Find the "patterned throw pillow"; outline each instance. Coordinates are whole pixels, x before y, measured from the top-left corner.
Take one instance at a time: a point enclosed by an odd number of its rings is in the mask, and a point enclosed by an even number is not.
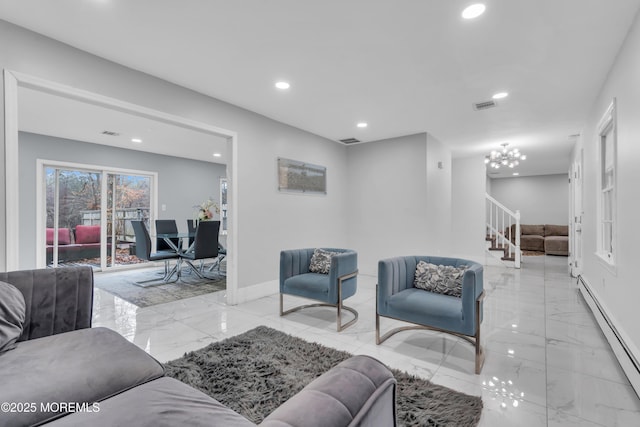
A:
[[[16,343],[23,331],[23,325],[25,321],[25,317],[26,305],[22,293],[15,287],[8,283],[0,281],[0,354],[16,347]]]
[[[316,273],[325,274],[329,274],[330,269],[331,265],[331,260],[332,256],[337,255],[339,252],[331,252],[318,248],[315,249],[310,262],[309,271]]]
[[[461,297],[462,289],[462,281],[464,273],[468,267],[465,266],[457,267],[431,264],[420,260],[416,268],[414,282],[414,287],[432,292],[458,297]]]

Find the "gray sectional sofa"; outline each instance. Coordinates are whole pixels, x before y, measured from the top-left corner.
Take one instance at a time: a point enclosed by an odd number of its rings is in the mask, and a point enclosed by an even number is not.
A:
[[[165,377],[163,365],[115,332],[106,328],[91,328],[93,293],[93,273],[89,267],[36,270],[0,273],[0,299],[0,402],[4,402],[0,414],[0,426],[48,425],[66,426],[250,426],[254,424],[205,394],[174,379]],[[315,380],[268,416],[261,426],[394,426],[396,382],[390,371],[375,359],[365,356],[354,356],[338,365]],[[22,315],[21,334],[9,339]]]

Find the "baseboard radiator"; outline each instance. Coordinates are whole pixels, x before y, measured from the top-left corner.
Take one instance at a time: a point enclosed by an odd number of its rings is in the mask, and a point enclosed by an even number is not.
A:
[[[615,325],[595,294],[584,277],[580,275],[578,278],[578,284],[582,295],[589,306],[601,329],[607,339],[630,383],[638,396],[640,397],[640,363],[638,359],[639,354],[635,354]]]

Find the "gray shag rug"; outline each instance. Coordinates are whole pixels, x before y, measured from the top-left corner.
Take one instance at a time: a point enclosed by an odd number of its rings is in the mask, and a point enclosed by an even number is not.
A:
[[[346,352],[336,350],[292,336],[264,326],[260,326],[243,334],[215,343],[196,351],[187,353],[181,358],[165,363],[166,374],[196,388],[234,410],[255,423],[259,423],[274,410],[303,388],[308,383],[340,362],[352,356]],[[481,398],[467,395],[433,383],[398,370],[392,370],[397,382],[397,413],[399,426],[477,426],[483,406]]]
[[[119,297],[139,307],[147,307],[193,297],[226,289],[226,278],[213,272],[209,278],[201,279],[194,274],[183,274],[179,281],[172,283],[163,283],[162,276],[163,268],[157,269],[148,269],[117,272],[101,273],[94,275],[94,286]],[[136,282],[154,279],[154,281],[140,286]]]

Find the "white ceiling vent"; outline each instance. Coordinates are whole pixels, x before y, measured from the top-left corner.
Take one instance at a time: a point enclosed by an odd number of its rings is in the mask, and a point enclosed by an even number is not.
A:
[[[344,144],[351,144],[360,142],[361,141],[357,139],[352,137],[353,138],[349,138],[338,140]]]
[[[496,107],[497,105],[496,101],[492,100],[482,102],[474,103],[473,105],[473,109],[478,111]]]
[[[120,134],[120,133],[112,131],[104,130],[106,131],[101,132],[101,134],[111,136],[119,136]]]

